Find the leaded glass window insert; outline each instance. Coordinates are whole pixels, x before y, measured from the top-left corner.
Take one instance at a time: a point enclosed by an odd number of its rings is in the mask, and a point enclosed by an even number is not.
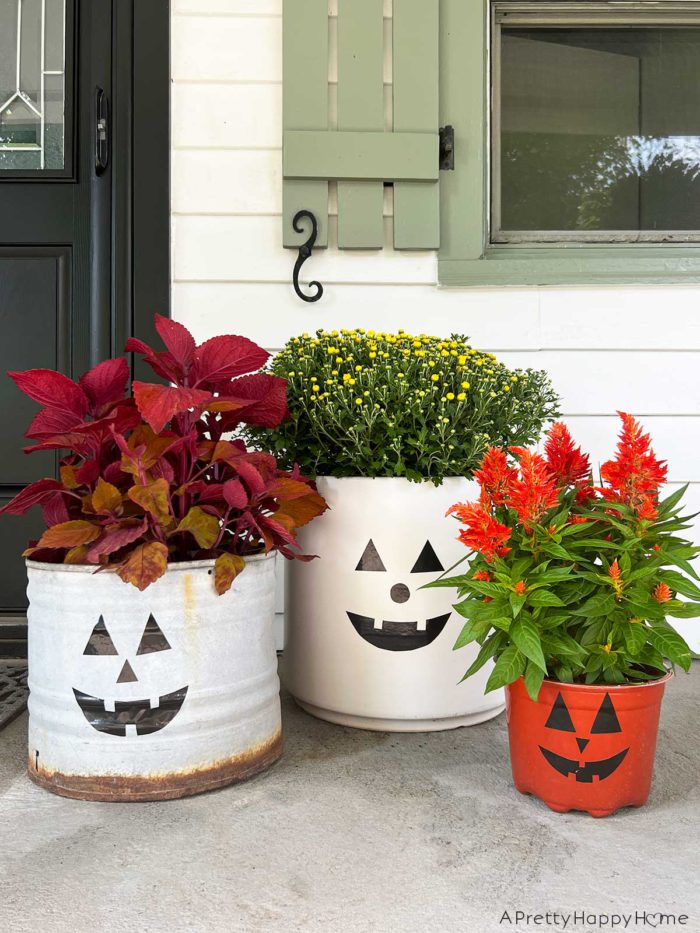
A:
[[[66,119],[66,0],[0,0],[0,171],[62,171],[66,166]]]

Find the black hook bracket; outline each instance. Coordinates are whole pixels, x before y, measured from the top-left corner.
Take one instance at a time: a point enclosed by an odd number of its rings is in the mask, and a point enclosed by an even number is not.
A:
[[[301,210],[293,217],[293,229],[298,233],[305,232],[299,222],[306,219],[311,221],[311,233],[308,239],[299,249],[298,257],[294,266],[293,279],[294,289],[299,298],[306,302],[312,303],[320,300],[324,291],[323,286],[317,281],[310,282],[308,287],[316,289],[315,294],[306,294],[302,292],[299,283],[299,277],[303,264],[311,257],[318,233],[318,226],[314,214],[307,210]]]

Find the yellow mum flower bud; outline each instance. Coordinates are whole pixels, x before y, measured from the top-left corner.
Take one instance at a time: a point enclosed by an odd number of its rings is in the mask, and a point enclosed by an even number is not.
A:
[[[355,404],[359,406],[363,405],[363,399],[360,398],[356,398],[355,400]]]
[[[434,374],[431,376],[431,380],[434,382],[438,382],[440,377],[436,374]]]
[[[455,397],[454,393],[450,393],[447,393],[447,399],[451,401],[455,399]]]
[[[375,359],[377,355],[375,351],[371,351],[369,354],[369,358],[371,359]]]
[[[467,381],[465,381],[461,383],[461,387],[466,390],[468,390],[470,387],[470,383]]]
[[[457,394],[457,400],[459,401],[463,401],[466,399],[466,395],[464,392]]]

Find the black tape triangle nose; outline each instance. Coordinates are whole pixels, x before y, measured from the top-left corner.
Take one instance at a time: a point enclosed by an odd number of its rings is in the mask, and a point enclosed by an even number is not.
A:
[[[124,664],[117,680],[117,683],[126,683],[137,682],[138,679],[133,669],[127,660]]]
[[[578,747],[580,752],[584,751],[590,740],[588,739],[582,739],[577,737],[576,742],[577,740]]]

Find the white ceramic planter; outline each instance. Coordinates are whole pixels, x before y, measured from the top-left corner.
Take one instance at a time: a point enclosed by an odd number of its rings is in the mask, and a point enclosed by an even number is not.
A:
[[[320,558],[309,563],[294,562],[287,567],[286,605],[287,621],[282,680],[300,705],[309,712],[328,721],[361,728],[394,731],[430,731],[474,724],[496,716],[504,707],[503,691],[483,695],[490,664],[468,681],[460,683],[478,648],[452,649],[465,621],[451,608],[458,594],[452,589],[420,590],[465,555],[464,546],[457,541],[458,525],[444,514],[452,504],[478,497],[476,484],[453,477],[437,488],[431,483],[415,484],[402,479],[328,478],[318,479],[318,489],[331,506],[328,512],[300,531],[299,540],[304,551]]]
[[[110,572],[94,573],[93,568],[28,562],[29,630],[29,775],[34,782],[62,795],[96,800],[146,800],[176,798],[221,786],[262,771],[281,755],[281,724],[276,657],[272,629],[274,614],[274,556],[252,558],[227,594],[218,597],[212,584],[212,560],[171,565],[165,575],[142,593]]]

